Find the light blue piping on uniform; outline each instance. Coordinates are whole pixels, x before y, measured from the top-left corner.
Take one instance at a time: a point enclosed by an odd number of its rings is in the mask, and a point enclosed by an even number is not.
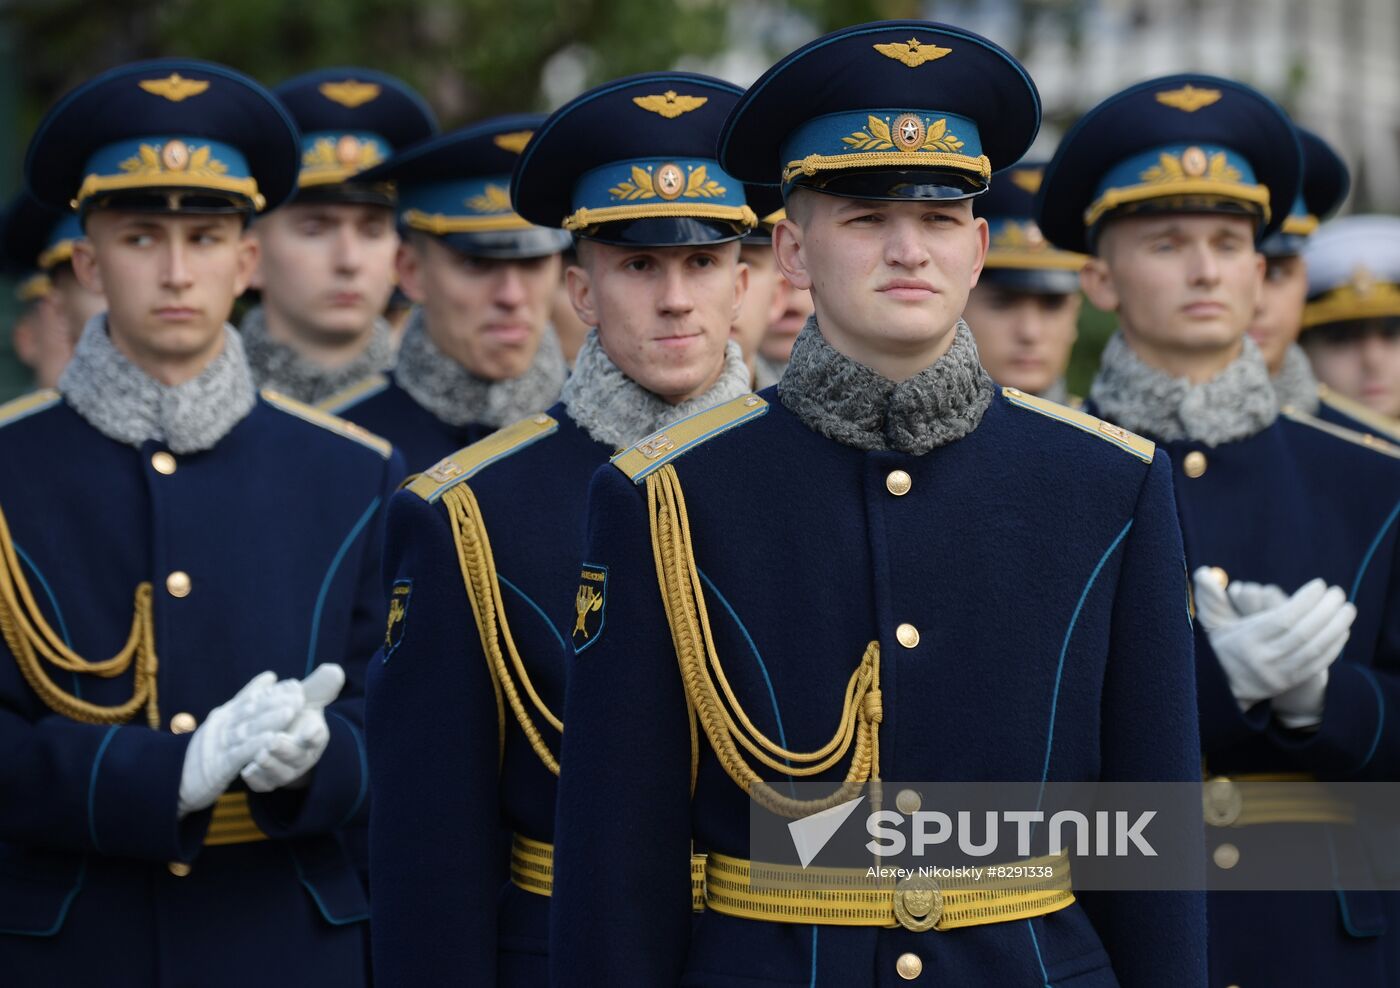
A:
[[[339,567],[350,547],[374,515],[381,502],[381,498],[376,496],[354,526],[338,549],[322,582],[314,609],[305,670],[305,675],[309,675],[314,668],[320,621],[328,593]]]

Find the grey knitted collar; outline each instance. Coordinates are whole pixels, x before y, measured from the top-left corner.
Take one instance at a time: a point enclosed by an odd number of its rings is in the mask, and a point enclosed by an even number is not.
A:
[[[1113,334],[1103,352],[1099,370],[1089,393],[1098,415],[1122,427],[1166,442],[1195,441],[1212,447],[1241,440],[1263,431],[1277,419],[1279,405],[1262,356],[1253,341],[1246,336],[1240,356],[1213,379],[1197,385],[1147,366],[1133,353],[1120,332]]]
[[[890,450],[918,456],[966,436],[977,427],[994,396],[995,385],[980,364],[976,344],[966,324],[960,320],[950,349],[930,366],[904,382],[896,383],[840,353],[824,339],[814,316],[809,318],[794,344],[791,358],[778,388],[783,404],[814,431],[846,445],[865,450]]]
[[[336,368],[327,368],[306,357],[289,345],[272,339],[267,332],[263,306],[248,309],[239,327],[253,376],[260,387],[268,387],[304,403],[315,404],[372,374],[389,369],[394,361],[394,344],[389,323],[382,318],[376,319],[367,348],[347,364]]]
[[[1309,360],[1300,346],[1295,343],[1285,353],[1283,365],[1272,381],[1280,408],[1286,408],[1309,415],[1315,415],[1320,406],[1318,382],[1312,371]]]
[[[1065,378],[1059,377],[1047,388],[1037,396],[1062,405],[1069,404],[1070,396]]]
[[[496,381],[479,378],[443,352],[429,337],[422,308],[414,308],[404,332],[394,373],[397,383],[420,405],[442,421],[457,427],[476,424],[499,427],[549,407],[556,401],[567,374],[562,352],[552,328],[545,327],[535,359],[525,373],[518,378]]]
[[[108,335],[105,314],[98,314],[88,322],[71,359],[57,383],[66,401],[85,420],[104,435],[119,442],[138,447],[145,441],[161,442],[178,455],[210,450],[251,412],[256,402],[256,392],[238,334],[225,325],[223,349],[198,377],[174,387],[163,385],[130,362],[115,346]]]
[[[724,368],[717,382],[701,396],[672,405],[626,376],[605,353],[595,329],[590,331],[578,354],[572,374],[564,386],[561,396],[571,418],[595,440],[617,447],[625,447],[687,416],[748,393],[750,389],[749,373],[738,344],[732,340],[727,343]]]

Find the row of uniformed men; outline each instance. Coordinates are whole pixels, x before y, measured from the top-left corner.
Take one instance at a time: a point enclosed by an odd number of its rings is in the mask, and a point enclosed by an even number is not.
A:
[[[342,120],[301,135],[273,96],[227,68],[179,60],[107,72],[60,101],[37,132],[25,169],[33,195],[56,208],[75,200],[85,234],[71,254],[75,278],[105,296],[109,314],[89,323],[58,389],[9,406],[0,442],[8,460],[43,466],[0,487],[0,629],[16,662],[0,679],[0,731],[20,754],[2,770],[0,954],[30,981],[101,974],[110,983],[233,983],[248,972],[210,964],[223,943],[247,944],[280,984],[353,984],[361,978],[365,898],[344,848],[369,810],[375,968],[382,983],[622,984],[1271,983],[1281,977],[1395,981],[1395,896],[1350,890],[1260,898],[1073,893],[1061,861],[1062,895],[992,903],[966,923],[950,889],[941,915],[893,890],[856,924],[832,924],[833,891],[774,906],[724,882],[748,867],[748,797],[784,818],[813,810],[773,784],[818,762],[833,785],[900,779],[1192,780],[1209,771],[1391,779],[1398,753],[1386,715],[1400,640],[1393,580],[1400,467],[1384,442],[1280,404],[1260,351],[1246,340],[1264,270],[1254,242],[1277,233],[1302,189],[1303,155],[1292,123],[1264,96],[1227,80],[1192,75],[1140,84],[1093,109],[1065,141],[1040,182],[1037,228],[1076,259],[1042,246],[1024,210],[979,218],[969,203],[1028,148],[1040,123],[1035,87],[1010,55],[962,29],[916,21],[849,27],[789,55],[747,91],[692,73],[650,73],[592,89],[545,120],[491,123],[388,153],[374,129]],[[259,353],[305,384],[303,357],[223,326],[258,259],[242,224],[292,192],[298,168],[344,168],[309,186],[382,196],[393,179],[414,259],[399,269],[422,296],[392,374],[352,380],[334,404],[359,427],[251,385]],[[994,238],[1021,289],[1044,290],[1032,272],[1080,267],[1090,300],[1121,318],[1089,401],[1117,425],[990,380],[961,314]],[[736,244],[759,225],[744,189],[780,182],[788,215],[771,226],[773,263],[816,304],[777,389],[753,395],[754,372],[729,334],[750,277]],[[591,331],[555,404],[562,368],[519,312],[456,338],[433,330],[468,305],[452,278],[489,269],[513,292],[533,265],[498,262],[555,253],[572,233],[569,299]],[[399,90],[360,72],[309,84],[306,94],[353,112]],[[403,459],[366,429],[387,435],[422,473],[389,502]],[[1182,552],[1193,572],[1200,625],[1181,612]],[[1211,833],[1214,861],[1237,865],[1239,836]],[[1333,319],[1387,315],[1338,294]],[[470,431],[534,413],[444,458]],[[701,852],[703,917],[694,919],[691,852]],[[845,692],[844,730],[828,745],[832,704]],[[352,287],[331,304],[370,312]],[[121,967],[97,959],[120,940]],[[106,511],[88,507],[98,477]],[[1028,715],[1003,717],[1008,694]]]

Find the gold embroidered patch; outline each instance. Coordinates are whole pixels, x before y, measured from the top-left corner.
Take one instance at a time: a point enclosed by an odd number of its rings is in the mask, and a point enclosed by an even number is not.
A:
[[[1218,102],[1222,97],[1221,90],[1198,88],[1188,84],[1180,89],[1159,92],[1155,94],[1156,101],[1162,104],[1188,113],[1192,113]]]
[[[1038,192],[1043,180],[1043,169],[1015,169],[1010,176],[1012,183],[1033,196]]]
[[[963,141],[947,131],[946,117],[926,125],[915,114],[902,114],[891,122],[872,115],[868,116],[867,127],[842,138],[842,142],[856,151],[878,151],[896,149],[906,152],[933,151],[949,153],[959,151],[964,145]]]
[[[465,200],[465,205],[474,212],[485,213],[496,213],[511,210],[511,202],[508,189],[502,186],[488,183],[481,194],[470,197]]]
[[[392,654],[402,642],[406,628],[406,621],[412,589],[412,579],[400,579],[393,584],[389,604],[389,610],[383,649],[382,661],[387,662]]]
[[[328,100],[351,109],[356,108],[377,98],[381,92],[381,88],[378,84],[360,82],[352,79],[339,82],[327,82],[320,85],[317,90]]]
[[[317,139],[309,150],[304,152],[302,162],[304,168],[313,170],[350,168],[356,170],[364,170],[380,163],[383,159],[375,144],[363,141],[352,135],[346,135],[334,140],[325,137]]]
[[[502,149],[517,154],[521,154],[533,135],[533,131],[528,130],[497,134],[493,139],[493,144]]]
[[[186,79],[173,72],[168,78],[162,79],[139,81],[140,89],[152,94],[163,97],[172,102],[179,102],[205,92],[211,84],[207,81]]]
[[[683,114],[697,109],[708,102],[708,98],[677,94],[674,90],[668,90],[664,94],[639,97],[634,97],[633,102],[641,109],[658,114],[667,119],[673,119]]]
[[[630,180],[625,180],[609,189],[611,197],[625,201],[631,201],[658,198],[673,200],[683,196],[691,198],[712,198],[724,195],[727,189],[708,177],[706,165],[698,165],[686,176],[682,176],[680,167],[673,163],[666,163],[652,171],[634,165],[631,169]]]
[[[911,38],[903,43],[874,44],[873,48],[882,55],[900,62],[910,68],[916,68],[928,62],[939,59],[951,53],[951,49],[923,43],[916,38]]]
[[[571,637],[577,654],[597,640],[603,629],[608,569],[604,566],[585,563],[581,570],[580,583],[575,600],[576,620]]]

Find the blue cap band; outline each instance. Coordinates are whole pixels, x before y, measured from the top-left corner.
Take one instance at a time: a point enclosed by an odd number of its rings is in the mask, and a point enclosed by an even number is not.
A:
[[[757,224],[757,219],[745,201],[743,184],[730,176],[712,159],[679,157],[638,159],[609,163],[584,173],[575,184],[572,199],[573,211],[563,222],[563,228],[572,231],[609,222],[647,218],[687,217],[715,219],[735,222],[751,228]]]
[[[1269,189],[1257,181],[1253,168],[1244,156],[1226,147],[1213,144],[1171,144],[1133,155],[1109,169],[1097,187],[1094,198],[1084,215],[1085,226],[1092,227],[1106,214],[1123,205],[1179,196],[1212,196],[1236,202],[1259,211],[1266,221],[1270,214]]]
[[[218,141],[184,136],[156,136],[119,141],[101,148],[89,158],[75,204],[102,193],[142,189],[179,188],[196,188],[235,195],[247,200],[258,210],[264,203],[245,158],[236,148]]]

